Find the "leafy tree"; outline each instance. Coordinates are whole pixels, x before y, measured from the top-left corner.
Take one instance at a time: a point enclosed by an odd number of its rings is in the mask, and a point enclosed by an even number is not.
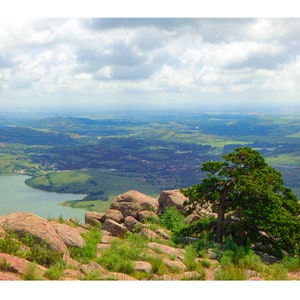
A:
[[[185,190],[182,190],[183,194],[189,197],[189,204],[193,209],[198,205],[205,205],[210,204],[217,213],[216,236],[216,242],[222,242],[225,235],[232,235],[235,241],[240,244],[249,242],[254,243],[262,248],[268,253],[278,256],[282,256],[282,249],[290,254],[299,254],[300,236],[300,205],[296,197],[289,188],[284,187],[282,178],[280,173],[266,163],[264,159],[260,153],[248,147],[238,148],[232,152],[222,156],[223,161],[206,162],[202,165],[201,169],[207,173],[207,177],[201,180],[200,184],[195,185]]]

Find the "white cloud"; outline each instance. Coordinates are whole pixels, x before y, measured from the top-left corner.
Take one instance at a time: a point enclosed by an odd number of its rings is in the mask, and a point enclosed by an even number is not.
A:
[[[213,98],[220,99],[225,92],[230,97],[249,93],[259,95],[260,99],[263,91],[272,95],[277,92],[283,94],[287,91],[300,94],[300,46],[299,19],[120,19],[91,20],[85,19],[26,19],[10,20],[0,20],[0,94],[27,99],[33,99],[43,95],[58,99],[63,92],[65,101],[84,98],[88,94],[90,99],[105,99],[109,102],[109,95],[114,95],[114,100],[157,97],[164,93],[166,100],[179,99],[184,95],[196,99],[199,92]]]

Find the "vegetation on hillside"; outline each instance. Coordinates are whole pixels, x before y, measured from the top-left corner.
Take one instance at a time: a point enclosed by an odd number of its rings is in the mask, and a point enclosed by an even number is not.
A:
[[[207,172],[207,177],[202,179],[200,183],[182,191],[190,199],[189,203],[192,209],[199,205],[211,205],[218,215],[215,230],[215,238],[218,243],[222,242],[225,236],[231,236],[236,243],[240,245],[254,244],[263,251],[281,258],[287,253],[291,255],[299,255],[300,239],[300,204],[296,197],[289,188],[284,187],[281,174],[267,164],[262,155],[258,152],[248,147],[238,148],[233,152],[223,155],[223,161],[206,162],[202,166],[202,170]]]

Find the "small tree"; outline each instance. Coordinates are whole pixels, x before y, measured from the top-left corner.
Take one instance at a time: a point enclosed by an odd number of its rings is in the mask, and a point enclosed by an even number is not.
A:
[[[268,165],[260,153],[248,147],[243,148],[238,148],[233,152],[222,156],[223,161],[206,162],[202,165],[201,169],[207,173],[207,177],[201,180],[200,184],[191,187],[182,191],[185,196],[189,197],[189,203],[193,209],[198,205],[211,204],[213,209],[217,212],[216,241],[221,242],[226,234],[231,234],[236,242],[240,244],[248,242],[260,244],[265,251],[278,256],[282,256],[282,249],[290,254],[299,254],[300,232],[300,205],[296,197],[291,190],[283,186],[283,181],[280,173]]]

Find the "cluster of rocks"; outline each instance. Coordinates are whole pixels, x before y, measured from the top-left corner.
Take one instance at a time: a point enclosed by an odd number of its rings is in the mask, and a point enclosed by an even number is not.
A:
[[[116,197],[113,201],[109,209],[106,213],[102,213],[91,211],[86,212],[85,217],[85,223],[81,224],[73,220],[70,220],[74,222],[62,223],[57,220],[47,220],[29,212],[17,212],[5,215],[0,217],[0,238],[4,238],[7,233],[13,232],[22,238],[29,234],[34,239],[36,243],[46,243],[50,249],[58,252],[63,253],[63,258],[68,264],[77,267],[74,269],[65,269],[65,279],[80,279],[83,275],[95,270],[101,272],[105,278],[124,280],[132,280],[135,279],[125,274],[113,273],[107,271],[95,262],[84,265],[72,259],[69,250],[70,247],[82,247],[86,244],[81,233],[87,233],[90,227],[101,224],[102,238],[97,247],[100,256],[102,250],[110,247],[112,240],[116,237],[123,237],[126,232],[137,232],[148,237],[150,241],[148,244],[149,253],[153,255],[158,251],[165,254],[163,261],[167,266],[179,269],[182,273],[169,277],[165,275],[161,278],[157,274],[155,279],[168,279],[192,278],[198,275],[187,271],[187,267],[183,264],[184,250],[160,244],[155,242],[156,239],[166,240],[170,239],[170,233],[166,230],[159,228],[155,231],[152,230],[145,224],[147,220],[158,218],[158,215],[164,213],[168,207],[176,207],[179,211],[183,212],[184,208],[184,202],[188,199],[178,190],[163,191],[158,198],[151,197],[134,190],[131,190]],[[0,279],[5,280],[21,279],[22,272],[23,274],[30,263],[25,259],[4,253],[0,253],[0,260],[3,259],[9,263],[10,267],[13,272],[4,272],[0,269]],[[134,268],[136,271],[152,273],[152,267],[150,263],[142,261],[134,261]],[[46,268],[37,264],[37,271],[42,278]],[[175,258],[172,260],[166,258],[171,255]]]
[[[101,228],[107,231],[114,236],[123,237],[127,231],[134,232],[138,229],[147,236],[154,238],[158,235],[163,236],[163,232],[154,233],[143,225],[147,220],[153,220],[158,219],[158,215],[163,214],[169,207],[175,207],[179,212],[183,213],[185,209],[184,203],[189,199],[178,190],[166,190],[161,193],[158,198],[154,198],[134,190],[131,190],[123,194],[117,196],[113,201],[108,211],[104,214],[92,211],[85,214],[85,223],[93,225],[101,224]],[[215,214],[206,209],[202,208],[193,212],[193,213],[186,217],[186,222],[192,222],[200,218],[204,215],[211,215]]]

